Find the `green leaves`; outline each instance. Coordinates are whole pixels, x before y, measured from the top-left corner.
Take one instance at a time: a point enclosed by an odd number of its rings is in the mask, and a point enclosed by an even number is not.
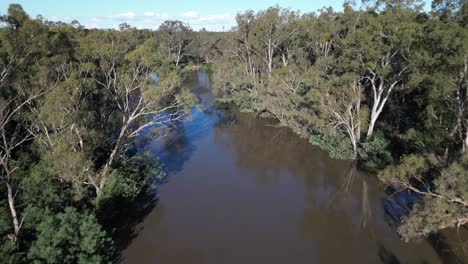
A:
[[[440,175],[434,182],[434,191],[429,191],[423,192],[422,200],[417,203],[409,216],[404,218],[401,225],[398,230],[400,234],[406,240],[414,239],[420,236],[426,236],[440,229],[461,225],[467,222],[468,208],[466,205],[468,200],[468,179],[467,175],[468,167],[468,156],[466,153],[459,161],[451,164],[446,168],[441,171]],[[411,165],[406,161],[404,171],[408,171],[406,164]],[[421,161],[415,163],[416,167]],[[415,173],[414,169],[410,172]]]
[[[430,168],[424,156],[415,154],[411,154],[403,157],[398,165],[392,165],[381,171],[378,175],[379,179],[386,183],[395,187],[402,188],[408,188],[408,186],[411,186],[411,181],[416,178],[420,183],[424,183],[424,175]]]
[[[312,135],[308,141],[313,145],[319,146],[323,150],[327,151],[332,158],[346,160],[354,160],[356,157],[353,151],[350,139],[344,132],[340,131],[331,132],[327,131],[319,134]]]
[[[91,263],[110,263],[112,255],[112,243],[97,221],[95,217],[87,212],[78,212],[75,208],[67,207],[63,212],[47,217],[38,227],[38,236],[28,253],[28,258],[34,263]]]
[[[125,198],[130,200],[134,199],[146,191],[151,191],[158,186],[155,184],[165,178],[165,174],[162,170],[162,166],[158,159],[149,157],[142,155],[138,155],[131,158],[119,160],[113,169],[110,176],[110,180],[103,191],[103,193],[97,202],[117,197]]]
[[[379,132],[375,133],[371,138],[360,144],[360,146],[358,149],[358,156],[364,166],[374,169],[381,169],[390,164],[393,160],[391,154],[389,150],[389,141],[384,137],[383,133],[379,131]]]

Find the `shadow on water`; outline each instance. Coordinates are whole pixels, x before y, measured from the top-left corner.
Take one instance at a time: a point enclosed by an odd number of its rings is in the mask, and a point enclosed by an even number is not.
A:
[[[185,83],[200,97],[200,104],[193,109],[191,119],[181,123],[159,142],[146,142],[141,148],[160,158],[167,176],[166,182],[178,176],[160,192],[161,202],[145,220],[145,229],[125,253],[127,263],[349,263],[441,263],[440,259],[453,260],[435,252],[428,242],[406,244],[398,238],[394,228],[390,228],[388,223],[395,223],[408,212],[416,198],[404,192],[394,194],[384,193],[375,176],[359,170],[353,163],[331,159],[326,153],[315,148],[286,128],[273,128],[274,120],[256,118],[252,115],[235,111],[223,111],[213,107],[209,79],[206,74],[197,74]]]
[[[458,241],[455,238],[449,239],[447,235],[440,232],[435,234],[431,234],[428,238],[429,242],[436,252],[445,263],[460,263],[458,264],[468,263],[462,259],[461,260],[461,256],[465,256],[468,257],[468,252],[462,252],[467,249],[464,248],[466,241]],[[453,248],[449,241],[455,242],[459,245],[456,246],[461,246],[461,250]],[[462,251],[458,253],[460,254],[455,254],[456,251]],[[460,231],[465,233],[466,231]]]
[[[437,233],[430,234],[426,240],[432,247],[436,253],[444,263],[455,263],[459,264],[468,263],[462,259],[463,257],[468,258],[468,242],[466,238],[468,234],[468,229],[464,228],[460,229],[453,229],[443,230]],[[389,226],[396,230],[402,219],[410,214],[413,207],[422,197],[421,195],[410,191],[398,191],[390,187],[385,190],[387,195],[382,201],[382,206],[384,209],[384,214],[385,220]],[[452,236],[449,239],[448,235]]]
[[[156,141],[141,140],[140,151],[145,152],[149,152],[154,156],[159,158],[163,165],[163,168],[168,177],[165,177],[165,182],[169,181],[170,176],[184,170],[184,165],[191,157],[197,149],[195,142],[206,135],[211,128],[230,119],[223,111],[213,106],[213,102],[214,98],[211,94],[211,85],[209,76],[206,72],[202,71],[193,74],[185,80],[184,85],[189,88],[199,98],[199,103],[193,107],[191,112],[188,118],[175,124],[171,130],[167,131],[163,137]]]
[[[395,227],[399,225],[400,221],[403,217],[408,215],[416,202],[421,199],[421,195],[413,192],[405,191],[399,191],[391,187],[387,187],[385,191],[386,195],[382,201],[382,206],[385,212],[385,220],[390,226]]]
[[[193,109],[189,120],[186,121],[177,126],[173,129],[162,139],[147,146],[146,152],[147,151],[151,152],[153,156],[158,157],[162,163],[164,171],[168,177],[165,177],[166,182],[169,180],[170,176],[184,170],[184,165],[191,157],[197,149],[195,142],[205,136],[208,130],[219,123],[224,122],[225,118],[222,112],[212,107],[203,110],[200,106],[193,107]]]
[[[193,108],[188,119],[175,123],[171,129],[165,130],[161,135],[156,128],[154,132],[148,128],[143,135],[139,137],[136,149],[140,152],[150,152],[153,157],[158,157],[167,176],[157,180],[156,184],[159,186],[168,182],[169,176],[183,170],[186,162],[190,159],[196,148],[193,142],[204,136],[208,130],[219,123],[224,122],[225,118],[223,112],[212,106],[210,101],[202,94],[209,92],[209,77],[205,74],[196,74],[186,81],[186,85],[189,83],[196,86],[191,88],[195,94],[199,97],[200,103]],[[146,191],[134,200],[121,197],[115,197],[102,201],[98,215],[99,219],[104,223],[110,223],[104,227],[114,240],[117,254],[113,262],[120,263],[124,260],[121,254],[122,251],[127,248],[143,229],[140,225],[143,221],[152,211],[157,210],[160,215],[164,210],[161,208],[155,208],[158,204],[158,190]],[[154,138],[161,138],[155,141]]]
[[[378,247],[378,255],[382,263],[387,264],[398,264],[402,263],[398,260],[397,256],[388,250],[382,245],[380,244]]]
[[[113,262],[118,263],[122,262],[123,258],[120,254],[138,235],[142,229],[137,226],[142,222],[157,205],[158,201],[157,196],[157,191],[153,192],[148,191],[133,200],[121,197],[116,197],[105,200],[101,202],[100,207],[97,214],[104,227],[113,239],[117,254]]]

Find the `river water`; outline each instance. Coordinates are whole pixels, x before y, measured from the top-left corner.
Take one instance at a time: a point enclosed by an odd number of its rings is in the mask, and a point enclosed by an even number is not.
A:
[[[404,211],[396,196],[390,199],[373,175],[358,170],[350,163],[329,158],[326,153],[309,144],[288,129],[274,127],[272,120],[256,118],[251,114],[219,110],[212,106],[213,99],[209,76],[201,71],[185,82],[201,99],[200,105],[193,110],[192,118],[184,123],[169,136],[157,143],[146,143],[144,148],[160,158],[168,175],[166,183],[159,188],[157,205],[137,227],[137,235],[122,254],[123,263],[199,264],[262,263],[309,263],[463,263],[451,253],[454,249],[452,245],[440,237],[408,243],[402,242],[398,237],[392,224],[395,216]],[[453,231],[451,236],[458,237],[462,231]]]

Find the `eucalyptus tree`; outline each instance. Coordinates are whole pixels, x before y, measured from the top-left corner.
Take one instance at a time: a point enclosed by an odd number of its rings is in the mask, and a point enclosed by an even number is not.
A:
[[[443,152],[448,159],[455,151],[465,153],[468,146],[468,51],[467,41],[468,31],[454,16],[452,21],[436,20],[428,20],[424,28],[424,35],[420,36],[421,48],[415,62],[417,69],[415,76],[412,80],[417,90],[425,100],[421,110],[425,114],[421,117],[426,121],[421,123],[421,127],[434,132],[425,143],[431,146],[438,153]]]
[[[149,40],[143,44],[132,50],[125,41],[116,36],[109,35],[103,42],[98,57],[100,61],[96,82],[107,92],[110,99],[116,110],[116,114],[120,117],[115,143],[99,176],[99,181],[93,184],[99,194],[104,187],[108,179],[110,169],[119,151],[127,140],[135,138],[147,128],[161,126],[166,127],[172,125],[174,121],[184,118],[195,98],[188,90],[181,88],[181,79],[179,74],[174,70],[162,68],[159,60],[146,60],[146,57],[156,44],[153,40]],[[153,79],[156,75],[157,80]]]
[[[13,229],[13,234],[9,236],[13,242],[17,243],[19,235],[26,213],[20,211],[16,202],[17,194],[21,191],[19,185],[21,180],[16,172],[19,168],[18,161],[21,157],[19,151],[32,142],[35,137],[35,124],[38,119],[34,112],[34,108],[40,97],[55,87],[59,77],[52,73],[46,78],[40,78],[41,69],[45,63],[44,58],[47,51],[44,47],[48,45],[48,29],[39,22],[30,19],[28,15],[22,10],[21,6],[14,4],[9,7],[7,15],[2,18],[7,25],[0,31],[0,68],[1,77],[0,82],[0,135],[1,139],[0,150],[1,180],[5,187]],[[33,74],[38,74],[39,78],[33,78]]]
[[[365,72],[363,76],[365,88],[370,90],[369,102],[370,108],[370,118],[367,133],[367,137],[371,137],[378,119],[395,90],[402,87],[407,80],[410,73],[410,66],[413,55],[413,44],[419,25],[414,22],[415,14],[406,10],[402,10],[397,13],[389,12],[384,12],[378,15],[368,14],[360,22],[365,24],[359,27],[350,37],[353,39],[352,50],[356,58],[360,63],[362,68]],[[398,27],[394,25],[397,18],[399,20]]]
[[[396,166],[389,166],[378,174],[379,179],[386,183],[398,188],[407,189],[419,194],[423,197],[414,207],[409,215],[403,218],[402,224],[399,228],[399,232],[405,240],[408,240],[423,236],[426,236],[438,230],[450,227],[458,227],[462,226],[468,222],[468,196],[467,187],[468,181],[466,174],[468,167],[468,157],[466,154],[457,161],[444,168],[439,162],[435,156],[426,157],[418,154],[411,154],[403,157],[400,163]],[[436,169],[440,170],[440,175],[432,182],[428,181],[426,175],[431,169]],[[414,181],[418,181],[418,185],[414,185]]]
[[[173,59],[176,66],[178,66],[182,58],[186,55],[187,47],[190,43],[192,38],[191,39],[192,32],[191,28],[186,25],[180,21],[164,21],[160,26],[158,30],[160,40],[164,45],[166,49],[167,59]]]
[[[260,58],[263,62],[265,64],[266,72],[269,76],[275,66],[275,57],[278,53],[282,44],[286,45],[286,42],[294,35],[295,29],[286,26],[290,23],[292,24],[296,16],[294,13],[286,9],[282,9],[278,7],[273,7],[256,14],[256,18],[252,28],[253,34],[251,37],[255,47],[254,51]],[[287,47],[283,47],[283,52],[281,56],[283,61],[283,65],[287,64],[286,57],[286,53]]]

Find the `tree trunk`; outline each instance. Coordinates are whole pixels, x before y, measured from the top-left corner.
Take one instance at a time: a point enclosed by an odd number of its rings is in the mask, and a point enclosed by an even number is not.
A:
[[[271,39],[269,39],[268,42],[268,69],[269,75],[271,74],[272,70],[273,53],[272,42],[271,44]]]
[[[369,127],[367,133],[367,138],[370,138],[372,136],[374,128],[378,115],[373,113],[371,115],[371,119],[369,125]]]
[[[181,55],[182,48],[179,44],[177,54],[176,65],[177,67],[178,65],[179,64]]]
[[[355,139],[354,135],[352,135],[351,138],[353,148],[353,152],[356,156],[357,152],[357,146],[356,137]]]
[[[285,53],[282,53],[282,57],[283,67],[287,66],[288,63],[286,57]]]
[[[465,133],[464,145],[463,143],[462,147],[462,154],[466,153],[466,152],[468,148],[468,127],[466,132]]]
[[[20,227],[14,201],[14,197],[12,188],[9,182],[10,176],[8,172],[7,173],[6,182],[8,201],[9,207],[12,218],[14,229],[14,242],[16,242],[19,234]]]
[[[118,138],[114,147],[114,148],[111,153],[108,160],[105,165],[101,173],[101,177],[100,182],[98,188],[96,188],[96,192],[99,197],[101,191],[104,187],[108,177],[108,173],[110,168],[117,153],[124,137],[127,129],[131,121],[127,121],[124,125],[121,130]]]

